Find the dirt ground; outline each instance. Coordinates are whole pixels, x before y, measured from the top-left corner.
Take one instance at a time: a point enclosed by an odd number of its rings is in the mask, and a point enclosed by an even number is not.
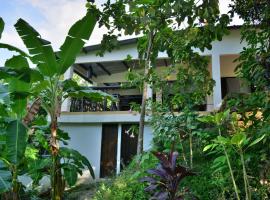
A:
[[[77,186],[65,191],[65,199],[68,200],[91,200],[99,186],[101,182],[104,182],[109,181],[104,179],[89,183],[82,183],[79,185],[77,185]]]

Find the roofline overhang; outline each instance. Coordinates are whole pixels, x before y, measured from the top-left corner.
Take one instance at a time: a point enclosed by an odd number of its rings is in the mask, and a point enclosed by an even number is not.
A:
[[[97,44],[93,45],[85,46],[82,50],[82,52],[87,53],[93,51],[95,51],[100,50],[101,44]],[[132,44],[136,44],[138,40],[138,38],[130,38],[132,39],[119,40],[118,43],[119,46],[123,46]],[[237,30],[241,28],[243,26],[241,25],[231,25],[233,26],[228,26],[228,29],[231,30]]]

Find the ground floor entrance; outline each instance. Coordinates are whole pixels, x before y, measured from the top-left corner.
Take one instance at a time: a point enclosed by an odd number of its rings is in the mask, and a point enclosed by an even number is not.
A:
[[[137,148],[137,144],[138,136],[137,132],[138,128],[138,124],[103,124],[102,127],[101,156],[100,159],[100,177],[102,178],[112,176],[119,172],[123,167],[128,165],[132,159],[136,154]]]

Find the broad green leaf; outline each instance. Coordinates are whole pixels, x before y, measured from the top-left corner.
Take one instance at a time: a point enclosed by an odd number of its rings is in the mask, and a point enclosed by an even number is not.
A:
[[[230,143],[230,140],[222,136],[218,136],[217,139],[217,141],[218,143],[226,145],[226,144]]]
[[[66,158],[70,160],[73,159],[75,164],[79,166],[76,167],[87,167],[90,172],[91,175],[94,179],[95,177],[94,171],[90,163],[86,157],[81,154],[77,151],[73,149],[70,149],[65,147],[61,147],[60,149],[60,153],[63,158]]]
[[[80,91],[81,87],[82,86],[79,86],[77,82],[71,79],[68,79],[64,80],[61,84],[63,88],[63,91],[67,91],[66,92],[70,91],[74,91],[79,89]]]
[[[27,101],[27,93],[13,93],[11,96],[12,103],[11,104],[12,111],[17,114],[18,118],[22,118],[26,113]]]
[[[34,74],[39,73],[35,70],[30,68],[28,62],[26,58],[20,55],[16,55],[18,56],[14,56],[6,61],[5,63],[5,67],[2,71],[6,73],[7,75],[8,76],[4,77],[9,83],[9,91],[12,92],[25,93],[29,92],[31,85],[32,84],[30,84],[32,79],[34,80],[38,78],[35,78]]]
[[[80,20],[75,23],[70,29],[66,38],[63,44],[60,48],[59,57],[60,58],[58,62],[60,66],[60,70],[59,73],[62,74],[74,63],[77,55],[81,50],[85,44],[85,40],[88,40],[95,26],[97,19],[97,17],[95,13],[95,10],[89,10],[85,16]]]
[[[11,175],[10,171],[5,170],[1,170],[0,168],[0,194],[8,191],[11,189]]]
[[[85,156],[81,155],[80,160],[81,158],[82,163],[86,166],[87,166],[88,169],[93,179],[95,179],[95,174],[92,166],[88,160]]]
[[[86,89],[82,89],[84,90],[80,90],[68,92],[67,97],[82,98],[84,97],[87,98],[91,99],[93,101],[101,101],[105,99],[109,99],[115,101],[116,99],[110,95],[104,92],[96,90]]]
[[[12,78],[9,82],[9,90],[12,94],[12,92],[21,93],[28,93],[30,90],[31,85],[30,84],[30,80],[31,80],[29,76],[29,74],[26,74],[22,75],[20,77],[16,77]]]
[[[223,112],[216,113],[214,119],[215,117],[215,122],[217,125],[221,125],[228,117],[230,113],[230,110],[225,110],[227,111]]]
[[[27,130],[25,126],[18,120],[10,121],[7,127],[6,142],[7,154],[6,156],[8,161],[15,165],[19,163],[24,156],[27,143]]]
[[[246,139],[246,135],[243,133],[238,133],[234,135],[233,136],[231,139],[231,143],[240,147]]]
[[[0,84],[0,103],[9,104],[10,99],[9,96],[8,86],[6,85]]]
[[[214,146],[214,144],[210,144],[208,145],[203,148],[203,152],[207,151],[208,150]]]
[[[6,59],[5,66],[6,67],[17,69],[26,69],[24,68],[28,69],[29,67],[29,65],[27,59],[21,55],[18,55],[14,56],[11,58],[7,60]]]
[[[75,185],[77,181],[78,178],[77,169],[74,165],[70,164],[68,166],[67,164],[64,168],[64,175],[65,179],[70,187]]]
[[[260,137],[256,139],[250,144],[249,144],[247,148],[248,148],[258,143],[262,140],[264,139],[265,135],[266,134],[263,135]]]
[[[199,121],[205,123],[214,123],[215,121],[214,122],[214,117],[210,115],[206,115],[208,116],[203,116],[196,119]]]
[[[28,57],[29,57],[29,55],[23,51],[16,47],[9,44],[4,43],[0,43],[0,49],[6,49],[10,51],[14,51],[18,53],[23,56]]]
[[[57,73],[58,66],[57,64],[55,55],[53,50],[49,42],[41,38],[39,33],[25,21],[23,19],[19,19],[15,25],[15,27],[18,33],[23,41],[29,52],[32,57],[30,57],[33,63],[37,64],[37,66],[43,75],[47,76],[52,76]]]
[[[2,18],[0,16],[0,38],[1,40],[2,32],[3,32],[5,23],[4,22]]]
[[[93,101],[101,101],[105,99],[108,99],[112,101],[116,101],[116,99],[112,96],[104,92],[96,90],[88,89],[84,87],[80,86],[74,81],[71,79],[69,79],[62,82],[63,91],[66,93],[64,97],[64,98],[68,97],[81,98],[88,98],[92,100]]]

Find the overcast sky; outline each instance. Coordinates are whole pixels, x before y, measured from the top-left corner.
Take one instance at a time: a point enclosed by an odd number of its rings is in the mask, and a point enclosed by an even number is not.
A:
[[[64,40],[70,26],[84,15],[86,11],[85,6],[86,0],[0,0],[0,16],[4,19],[5,23],[5,29],[2,36],[1,41],[7,43],[12,44],[21,48],[25,48],[21,40],[17,34],[13,26],[19,18],[22,18],[31,24],[41,35],[45,39],[51,41],[54,49],[57,50]],[[96,44],[100,42],[104,33],[107,31],[103,28],[99,30],[97,26],[87,44]],[[4,66],[4,60],[12,54],[0,49],[0,66]],[[222,13],[226,13],[228,10],[228,5],[230,0],[220,0],[220,6]],[[96,4],[99,6],[107,0],[96,0]],[[238,23],[237,18],[234,23]]]

